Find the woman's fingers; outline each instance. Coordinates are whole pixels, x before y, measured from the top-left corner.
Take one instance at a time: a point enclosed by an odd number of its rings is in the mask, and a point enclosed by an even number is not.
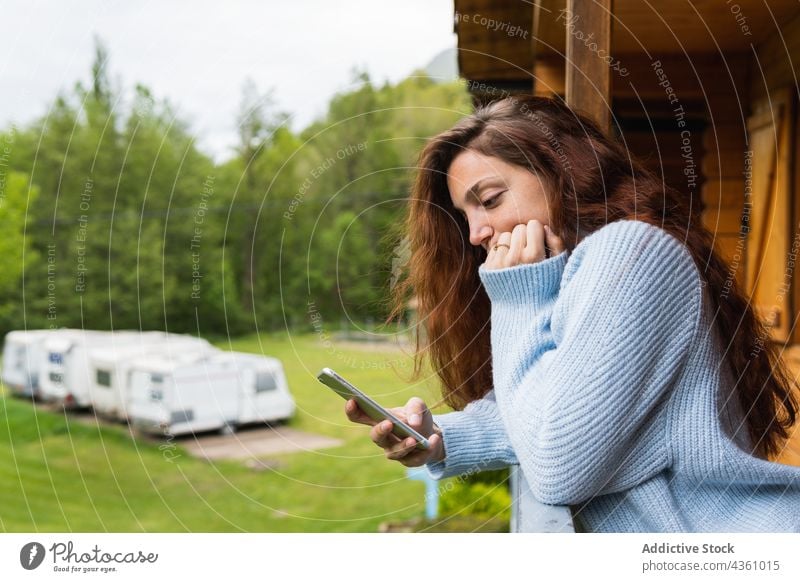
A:
[[[417,444],[415,439],[408,437],[386,449],[385,455],[387,459],[396,460],[400,460],[410,455],[415,451]]]
[[[488,269],[498,269],[504,267],[504,258],[511,248],[511,232],[502,232],[497,241],[493,247],[489,249],[487,259],[484,264]]]
[[[358,406],[354,399],[349,399],[345,405],[345,411],[348,419],[354,422],[372,426],[370,437],[374,443],[385,450],[387,458],[396,459],[401,459],[414,450],[417,444],[413,438],[401,439],[393,433],[393,423],[388,420],[377,422],[368,417]],[[403,409],[391,409],[400,419],[406,421]],[[427,408],[422,400],[418,399],[421,404],[420,413],[427,413]]]
[[[524,251],[526,246],[526,230],[525,225],[520,224],[520,225],[515,226],[511,233],[510,242],[510,247],[503,257],[502,264],[505,266],[512,266],[520,263]]]
[[[553,233],[549,226],[545,226],[545,234],[547,245],[551,252],[551,256],[555,256],[566,250],[562,239]]]
[[[533,263],[538,262],[546,258],[545,253],[545,231],[542,224],[537,220],[530,220],[525,227],[527,242],[523,256],[523,262],[528,263]]]
[[[408,467],[417,467],[435,460],[443,459],[442,438],[437,432],[428,437],[430,449],[419,449],[416,440],[410,437],[401,439],[391,433],[391,425],[383,426],[383,422],[375,426],[372,433],[373,441],[384,450],[385,457],[390,460],[395,460]]]
[[[385,455],[388,459],[395,460],[408,467],[415,467],[428,463],[433,453],[436,459],[443,458],[444,451],[440,434],[436,433],[437,428],[433,423],[432,414],[423,400],[417,397],[412,397],[404,407],[388,409],[400,420],[411,425],[419,432],[428,438],[430,445],[430,449],[419,449],[417,441],[413,437],[401,438],[393,433],[394,426],[391,420],[385,420],[377,422],[368,417],[360,408],[356,400],[352,399],[347,400],[345,404],[345,412],[349,420],[353,422],[370,425],[370,437],[373,442],[384,450]]]
[[[360,408],[354,398],[346,401],[345,408],[345,412],[348,419],[352,422],[373,426],[377,423],[365,414]]]
[[[531,220],[524,224],[516,225],[512,231],[501,233],[493,247],[489,249],[484,267],[488,269],[498,269],[510,267],[520,264],[527,264],[536,263],[564,252],[566,248],[561,238],[554,234],[549,226],[543,225],[539,220]]]
[[[392,432],[393,424],[388,420],[384,420],[374,425],[370,432],[370,436],[374,443],[382,448],[386,449],[395,445],[400,440]]]
[[[416,443],[411,444],[411,440],[406,439],[406,442],[394,446],[396,450],[386,455],[389,458],[395,460],[408,467],[417,467],[443,458],[443,453],[436,453],[442,446],[440,434],[434,434],[429,437],[430,449],[426,450],[416,448]]]
[[[512,232],[504,232],[501,233],[495,246],[493,250],[496,254],[497,259],[501,260],[510,252],[511,248],[511,242]]]
[[[426,434],[429,428],[427,425],[432,424],[431,413],[426,404],[421,398],[417,397],[410,398],[405,406],[406,422],[414,429],[422,432],[422,434]]]

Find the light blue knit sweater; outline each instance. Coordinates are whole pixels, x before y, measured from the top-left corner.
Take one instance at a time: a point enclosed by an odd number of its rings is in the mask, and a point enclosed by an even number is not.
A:
[[[571,505],[575,519],[588,531],[623,532],[693,532],[800,531],[800,468],[771,463],[748,454],[749,436],[734,392],[735,380],[727,365],[720,366],[725,347],[712,324],[714,315],[697,267],[683,244],[662,229],[635,220],[611,223],[586,237],[569,256],[566,252],[538,263],[478,272],[492,302],[491,333],[494,390],[462,411],[433,416],[443,433],[446,459],[426,466],[435,479],[519,463],[535,499],[548,504]]]

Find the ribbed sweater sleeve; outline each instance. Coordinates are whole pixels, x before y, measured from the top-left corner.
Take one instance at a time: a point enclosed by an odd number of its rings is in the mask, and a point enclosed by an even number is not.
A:
[[[547,504],[576,504],[601,494],[624,490],[643,482],[667,466],[669,459],[664,437],[664,409],[672,388],[678,379],[700,319],[701,281],[693,260],[684,245],[663,230],[639,221],[614,222],[586,237],[568,259],[566,253],[541,262],[496,270],[479,269],[479,274],[492,303],[491,326],[494,392],[509,442],[536,498]],[[448,447],[446,432],[444,440],[448,456],[461,454]],[[472,441],[462,434],[459,443]]]
[[[518,463],[508,438],[492,390],[486,396],[469,404],[461,411],[438,415],[433,415],[433,420],[441,429],[446,455],[444,462],[431,463],[426,466],[431,476],[436,479],[462,474],[470,474],[481,471],[500,468]]]

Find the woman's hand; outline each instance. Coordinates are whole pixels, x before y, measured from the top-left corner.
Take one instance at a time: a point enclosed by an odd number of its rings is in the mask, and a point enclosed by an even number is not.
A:
[[[444,448],[440,429],[433,423],[432,415],[424,401],[417,397],[412,397],[404,407],[388,409],[397,417],[408,424],[418,432],[429,440],[430,448],[426,450],[416,448],[417,441],[410,437],[402,439],[392,433],[392,423],[388,420],[384,420],[378,423],[367,416],[360,408],[355,400],[351,399],[346,402],[345,411],[348,418],[353,422],[372,426],[370,437],[378,446],[384,449],[386,458],[398,461],[409,468],[423,465],[427,463],[444,460],[445,455]]]
[[[489,249],[486,261],[483,266],[487,269],[500,269],[522,264],[536,263],[548,258],[547,250],[550,257],[558,255],[565,250],[563,241],[551,231],[549,227],[543,225],[537,220],[532,220],[525,224],[520,224],[514,227],[513,231],[501,233],[495,245]]]

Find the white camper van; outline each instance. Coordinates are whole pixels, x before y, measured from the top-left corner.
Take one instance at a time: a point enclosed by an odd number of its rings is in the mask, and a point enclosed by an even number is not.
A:
[[[89,398],[92,406],[97,414],[123,421],[128,419],[127,407],[129,398],[130,379],[133,365],[136,360],[151,354],[174,354],[197,353],[201,355],[209,355],[217,350],[206,340],[186,335],[162,333],[148,336],[138,343],[96,348],[89,350]]]
[[[132,423],[145,432],[173,435],[232,428],[243,424],[284,420],[294,415],[295,403],[290,394],[281,363],[277,359],[234,352],[224,352],[208,357],[183,358],[145,357],[135,364],[131,377],[129,412]]]
[[[90,380],[89,350],[96,347],[107,346],[129,345],[144,341],[147,336],[161,332],[118,331],[66,330],[64,332],[45,339],[41,356],[41,369],[39,381],[39,392],[43,399],[62,404],[68,408],[81,408],[90,406],[89,390]]]
[[[3,353],[2,381],[14,394],[29,397],[39,397],[39,375],[44,341],[49,336],[54,336],[63,330],[16,330],[8,333],[5,337]]]

